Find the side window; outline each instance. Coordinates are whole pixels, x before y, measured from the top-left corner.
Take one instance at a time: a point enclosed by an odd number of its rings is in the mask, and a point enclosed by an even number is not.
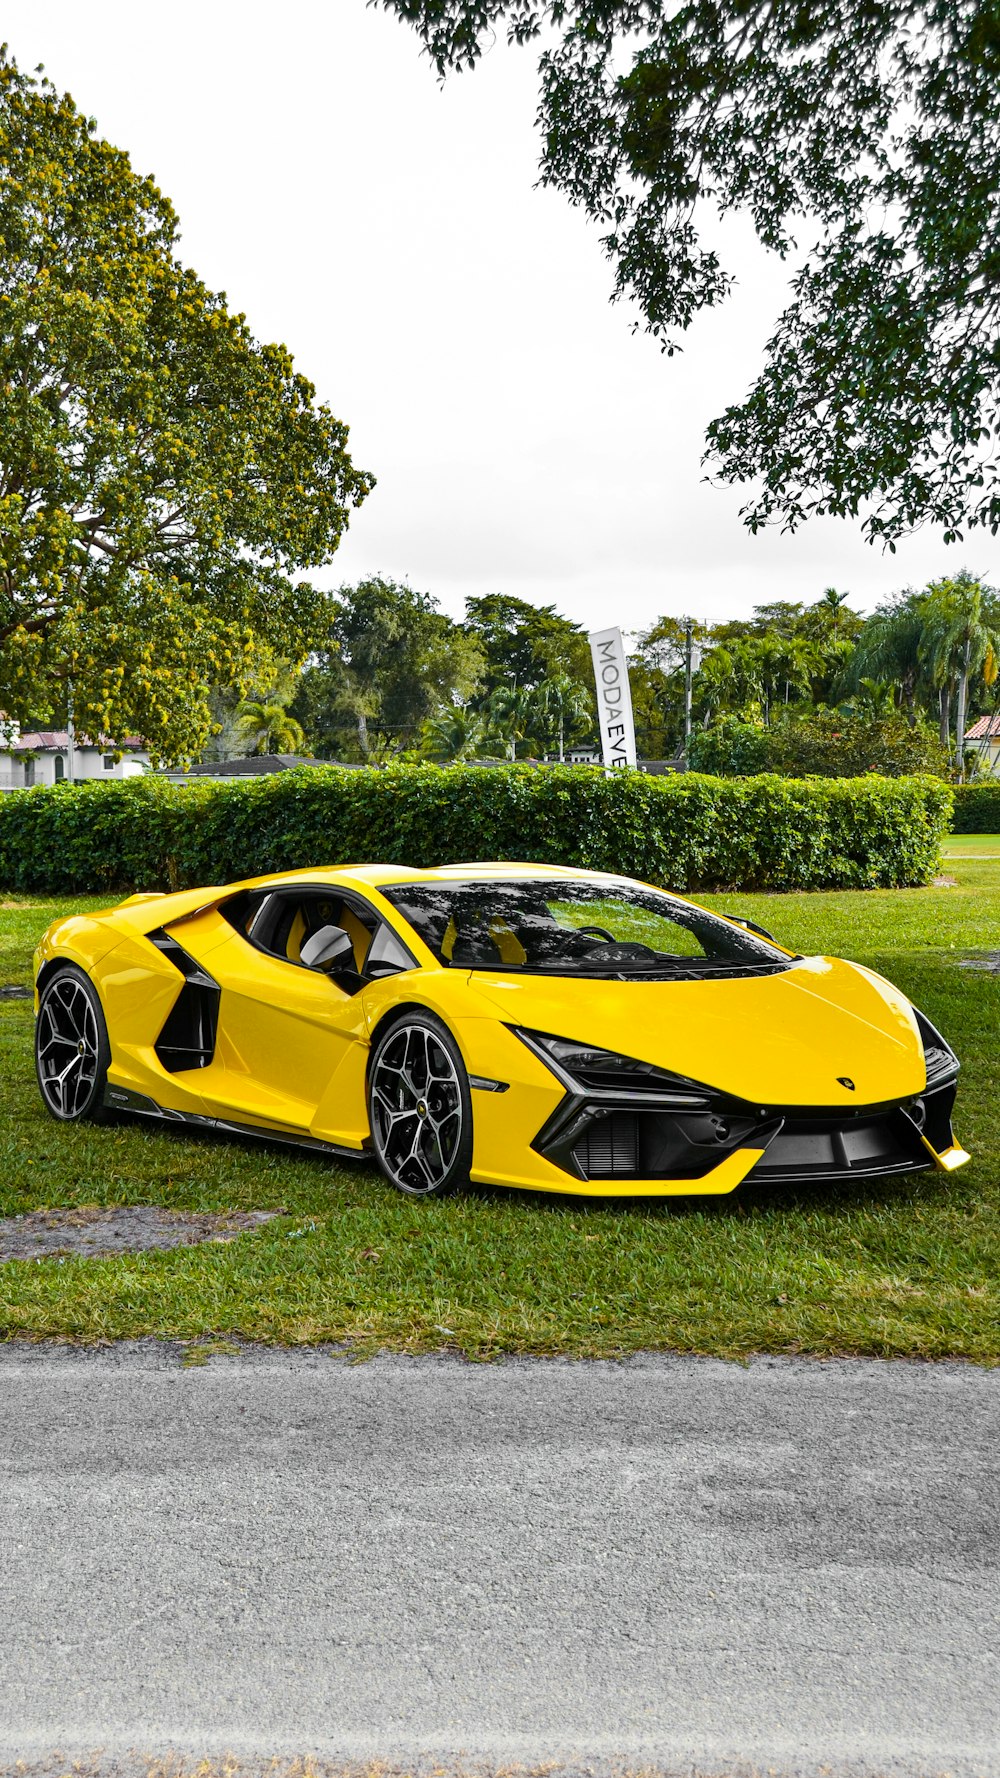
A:
[[[414,960],[403,941],[362,898],[320,888],[292,887],[285,889],[245,891],[229,899],[219,910],[237,932],[256,949],[288,963],[300,965],[303,946],[325,927],[335,927],[346,933],[351,943],[351,953],[345,953],[345,964],[331,973],[350,992],[361,986],[361,980],[386,976],[414,967]]]
[[[238,933],[245,938],[249,936],[263,905],[271,897],[267,891],[242,891],[222,902],[219,907],[219,912]]]
[[[377,916],[355,899],[324,889],[292,888],[274,890],[254,897],[252,905],[238,897],[223,910],[237,930],[242,932],[255,947],[273,956],[295,964],[300,962],[303,945],[324,927],[335,926],[346,932],[351,941],[354,967],[361,974],[378,922]]]

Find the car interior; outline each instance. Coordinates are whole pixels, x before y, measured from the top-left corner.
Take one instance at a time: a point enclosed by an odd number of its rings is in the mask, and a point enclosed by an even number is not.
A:
[[[224,910],[229,921],[258,950],[292,964],[327,973],[349,992],[357,989],[363,980],[413,967],[413,959],[391,929],[359,897],[347,896],[327,889],[295,886],[239,897]],[[349,944],[336,944],[337,934],[345,934]]]

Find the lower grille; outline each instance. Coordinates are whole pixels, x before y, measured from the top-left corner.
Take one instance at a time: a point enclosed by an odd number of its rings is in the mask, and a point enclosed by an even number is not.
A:
[[[911,1127],[892,1116],[858,1121],[789,1118],[754,1170],[755,1179],[779,1179],[798,1176],[907,1170],[917,1162],[926,1165],[927,1155]]]
[[[587,1178],[626,1177],[637,1178],[639,1166],[639,1132],[637,1116],[626,1112],[618,1112],[594,1122],[576,1143],[573,1152]]]
[[[895,1110],[876,1115],[782,1116],[780,1110],[769,1123],[712,1114],[669,1114],[620,1108],[587,1117],[584,1128],[562,1148],[557,1143],[541,1150],[587,1180],[699,1179],[743,1145],[765,1149],[753,1170],[753,1179],[775,1181],[874,1176],[926,1167],[931,1161],[912,1122]]]

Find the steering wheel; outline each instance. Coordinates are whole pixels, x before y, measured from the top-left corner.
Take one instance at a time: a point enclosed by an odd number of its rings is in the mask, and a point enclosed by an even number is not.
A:
[[[584,925],[575,929],[582,934],[596,934],[602,939],[612,943],[618,942],[614,939],[612,934],[605,929],[597,925]]]

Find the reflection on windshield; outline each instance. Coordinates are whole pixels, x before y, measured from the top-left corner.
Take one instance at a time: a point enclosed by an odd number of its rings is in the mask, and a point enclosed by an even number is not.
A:
[[[585,881],[500,879],[489,881],[397,884],[381,890],[441,962],[450,967],[636,977],[657,974],[679,977],[772,972],[787,967],[790,960],[767,941],[668,895],[636,886]]]

